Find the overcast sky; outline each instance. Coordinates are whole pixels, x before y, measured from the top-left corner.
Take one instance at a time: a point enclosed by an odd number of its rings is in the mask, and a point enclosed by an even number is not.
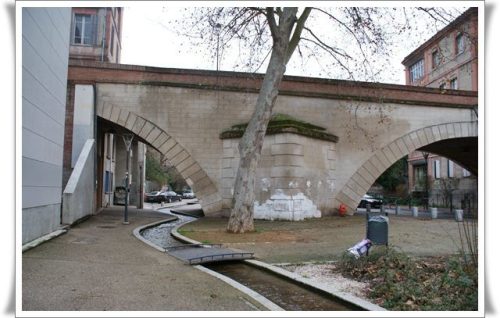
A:
[[[173,68],[207,69],[212,70],[216,69],[216,59],[210,57],[207,50],[196,50],[189,45],[190,41],[184,37],[178,35],[172,21],[179,18],[185,8],[179,7],[167,7],[168,3],[162,2],[151,3],[146,6],[131,1],[129,6],[125,6],[123,25],[122,52],[122,63]],[[422,26],[410,36],[404,35],[394,41],[393,54],[384,61],[380,60],[382,72],[377,80],[381,82],[404,84],[404,68],[401,63],[405,56],[428,39],[444,25]],[[310,59],[304,62],[296,53],[288,65],[286,74],[304,76],[335,78],[346,77],[339,74],[329,72],[321,60]],[[224,52],[224,58],[220,64],[220,69],[228,71],[246,71],[234,67],[237,53],[233,52]],[[332,35],[335,31],[328,27],[328,22],[323,21],[324,26],[318,29],[323,30],[328,30],[327,36]],[[459,10],[464,11],[464,5],[455,1],[455,5]],[[266,62],[258,71],[265,72]],[[386,5],[397,5],[397,2],[386,2]],[[322,2],[322,6],[327,6],[329,2]],[[346,46],[351,44],[345,42]]]

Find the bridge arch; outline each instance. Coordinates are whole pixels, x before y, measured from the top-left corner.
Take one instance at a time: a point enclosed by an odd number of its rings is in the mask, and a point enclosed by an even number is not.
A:
[[[129,131],[139,137],[143,143],[144,142],[157,150],[167,158],[191,187],[196,194],[199,200],[203,210],[206,215],[213,215],[221,211],[222,203],[219,193],[215,184],[197,161],[188,150],[164,130],[153,122],[132,112],[112,104],[104,102],[105,103],[97,103],[96,115]]]
[[[381,174],[398,160],[416,150],[441,141],[451,140],[459,138],[478,137],[478,125],[477,121],[468,121],[466,122],[457,122],[447,123],[430,126],[415,130],[392,141],[372,154],[358,169],[345,184],[337,196],[337,200],[347,206],[350,213],[354,213],[362,197]]]

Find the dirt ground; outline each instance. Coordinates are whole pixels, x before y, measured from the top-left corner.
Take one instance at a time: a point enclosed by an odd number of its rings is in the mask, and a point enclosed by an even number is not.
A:
[[[364,214],[344,217],[334,216],[297,222],[283,221],[271,221],[255,220],[255,232],[242,234],[232,234],[225,231],[227,219],[221,218],[202,218],[183,226],[180,231],[183,235],[204,243],[222,243],[229,247],[254,252],[256,258],[269,263],[295,263],[332,261],[338,259],[344,251],[364,238],[366,234],[366,219]],[[389,220],[389,245],[415,256],[447,255],[456,253],[460,246],[459,227],[463,225],[452,219],[415,218],[407,216],[400,216],[390,215]]]

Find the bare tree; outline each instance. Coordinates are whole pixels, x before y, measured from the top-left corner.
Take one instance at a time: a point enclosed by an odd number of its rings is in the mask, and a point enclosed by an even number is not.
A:
[[[197,35],[206,42],[217,48],[217,57],[224,54],[224,50],[237,43],[240,54],[247,57],[246,61],[242,61],[246,67],[259,69],[263,62],[269,57],[269,61],[253,114],[239,145],[240,161],[234,188],[233,206],[227,228],[228,232],[239,233],[254,230],[253,215],[255,177],[260,157],[266,131],[279,90],[279,86],[285,72],[287,63],[296,50],[301,57],[316,59],[320,56],[327,56],[332,62],[331,69],[341,69],[350,79],[355,79],[355,72],[360,71],[370,78],[375,78],[378,72],[371,67],[375,56],[387,54],[391,35],[402,32],[411,27],[406,19],[400,19],[401,24],[389,27],[401,12],[391,8],[358,8],[354,7],[330,9],[306,7],[300,10],[292,7],[280,8],[269,7],[265,8],[250,7],[222,8],[198,8],[192,12],[189,26],[184,33],[192,37]],[[340,37],[325,39],[324,34],[313,28],[318,17],[326,18],[329,22],[328,27],[340,32]],[[420,10],[430,15],[439,15],[440,20],[447,17],[440,9],[430,10]],[[347,47],[351,47],[352,52],[347,52]],[[355,43],[350,45],[345,42]]]

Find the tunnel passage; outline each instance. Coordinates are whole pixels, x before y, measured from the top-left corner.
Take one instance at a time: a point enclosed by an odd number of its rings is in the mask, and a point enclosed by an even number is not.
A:
[[[97,112],[98,117],[103,127],[113,127],[113,131],[118,134],[129,133],[133,133],[138,140],[152,147],[161,153],[172,164],[191,187],[199,199],[204,213],[208,215],[219,212],[221,208],[221,200],[217,188],[214,183],[200,165],[183,146],[160,127],[154,123],[144,118],[133,113],[107,103],[98,103]]]

